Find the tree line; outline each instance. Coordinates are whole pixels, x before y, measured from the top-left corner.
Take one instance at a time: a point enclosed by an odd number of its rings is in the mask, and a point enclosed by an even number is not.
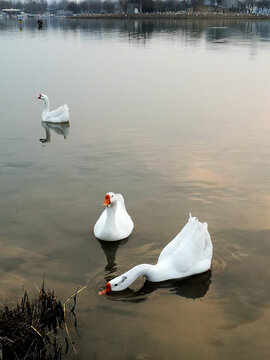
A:
[[[45,0],[26,0],[23,2],[19,0],[16,1],[0,0],[0,10],[6,8],[17,8],[29,13],[43,13],[47,11],[54,12],[61,11],[69,11],[75,14],[89,13],[87,14],[96,13],[114,13],[116,3],[109,0],[84,0],[79,2],[63,0],[50,2],[49,3]],[[203,4],[205,0],[119,0],[118,4],[120,11],[127,12],[129,2],[130,3],[136,3],[140,5],[142,12],[157,12],[161,13],[168,12],[186,11],[191,8],[193,11],[197,11]],[[270,0],[261,0],[257,1],[253,0],[244,0],[239,2],[239,7],[234,11],[238,11],[251,13],[255,7],[260,8],[265,8],[269,9],[270,5]],[[212,7],[216,12],[222,4],[222,0],[212,0]]]

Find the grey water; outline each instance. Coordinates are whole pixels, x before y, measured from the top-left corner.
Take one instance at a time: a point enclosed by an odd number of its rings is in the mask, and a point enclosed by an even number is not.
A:
[[[39,30],[35,19],[27,19],[20,25],[17,20],[1,18],[0,23],[0,200],[0,286],[2,303],[15,303],[20,298],[22,286],[35,296],[45,274],[45,285],[64,301],[80,287],[88,285],[78,296],[76,310],[79,335],[70,327],[77,355],[70,348],[69,357],[73,359],[139,360],[204,359],[265,359],[269,353],[270,281],[270,197],[269,193],[270,163],[270,21],[200,21],[168,20],[152,21],[45,19],[43,28]],[[185,280],[160,283],[147,283],[136,293],[128,291],[101,297],[97,295],[108,280],[141,263],[154,263],[163,247],[177,234],[187,221],[189,212],[208,224],[214,247],[212,271]],[[135,229],[129,239],[111,244],[100,242],[93,236],[93,227],[101,212],[104,195],[109,191],[122,193],[129,213],[134,221]],[[41,91],[49,96],[52,109],[67,102],[71,117],[69,126],[43,125],[41,121],[42,103],[36,99]]]

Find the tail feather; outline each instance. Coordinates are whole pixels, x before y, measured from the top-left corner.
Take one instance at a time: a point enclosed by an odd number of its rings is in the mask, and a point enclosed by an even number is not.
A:
[[[189,212],[189,220],[187,221],[197,221],[198,220],[197,217],[192,216],[191,212],[190,214]]]

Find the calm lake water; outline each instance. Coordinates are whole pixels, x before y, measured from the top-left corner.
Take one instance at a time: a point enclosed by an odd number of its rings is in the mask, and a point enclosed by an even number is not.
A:
[[[270,21],[124,21],[44,20],[44,28],[38,31],[36,20],[28,20],[20,27],[17,21],[0,18],[0,98],[0,172],[1,176],[0,239],[0,284],[2,303],[14,303],[20,298],[22,285],[34,295],[45,272],[46,288],[54,289],[58,297],[66,300],[79,286],[88,286],[77,298],[78,336],[73,329],[72,318],[69,325],[78,354],[69,353],[71,359],[141,360],[208,359],[265,359],[270,350],[269,335],[270,309],[269,294],[270,266],[270,197],[269,192],[270,164]],[[189,212],[208,223],[214,247],[212,271],[184,280],[158,284],[148,283],[136,294],[129,291],[101,297],[97,294],[109,279],[140,263],[154,263],[163,247],[177,234],[187,221]],[[135,230],[128,240],[111,244],[100,242],[93,236],[93,227],[101,212],[104,196],[107,191],[121,192],[125,198],[127,209],[135,223]],[[66,102],[70,108],[70,127],[44,127],[41,122],[42,103],[35,99],[40,92],[48,94],[53,108]]]

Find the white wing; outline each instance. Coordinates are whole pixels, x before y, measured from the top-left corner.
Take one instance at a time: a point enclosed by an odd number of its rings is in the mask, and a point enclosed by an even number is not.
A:
[[[97,238],[99,238],[99,236],[100,236],[105,224],[106,220],[106,209],[105,209],[100,216],[94,227],[94,233]]]
[[[174,253],[171,259],[171,264],[174,269],[180,274],[187,276],[205,271],[209,269],[211,264],[212,254],[212,245],[210,235],[207,229],[207,223],[202,223],[197,220],[193,224],[192,228],[182,241],[179,246]]]
[[[192,231],[193,224],[196,219],[195,217],[192,217],[191,213],[189,216],[189,219],[187,223],[173,240],[162,250],[159,256],[158,261],[158,262],[163,260],[165,258],[172,255],[178,248],[179,247],[181,242],[185,237],[188,234]]]
[[[48,113],[45,118],[44,121],[57,123],[66,122],[69,120],[69,109],[67,105],[65,103],[64,105]]]
[[[56,109],[51,111],[50,114],[53,117],[57,117],[63,114],[64,113],[66,113],[69,109],[67,105],[65,103],[64,105],[59,107]]]

